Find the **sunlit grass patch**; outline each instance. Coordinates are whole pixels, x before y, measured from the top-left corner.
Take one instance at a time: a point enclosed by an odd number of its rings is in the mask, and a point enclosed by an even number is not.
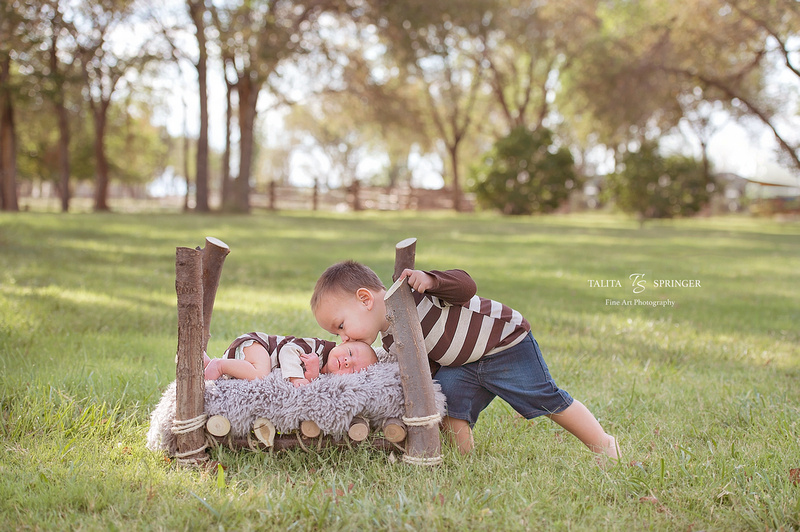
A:
[[[741,218],[638,222],[620,217],[596,214],[508,219],[489,214],[373,213],[349,214],[311,213],[256,214],[252,216],[0,214],[0,520],[20,529],[257,529],[346,530],[457,529],[478,530],[799,529],[800,497],[789,471],[800,467],[800,329],[800,237],[799,226]],[[268,453],[213,451],[225,470],[186,470],[143,447],[151,411],[174,376],[177,323],[174,280],[175,247],[202,245],[204,236],[216,236],[230,245],[216,301],[209,352],[218,356],[236,335],[253,330],[328,337],[311,316],[309,301],[316,277],[331,263],[351,257],[370,265],[388,284],[397,241],[417,236],[417,265],[426,269],[463,268],[476,279],[480,294],[506,302],[528,317],[556,382],[589,407],[607,429],[618,437],[625,460],[605,469],[574,438],[548,419],[523,420],[504,401],[494,401],[475,425],[476,452],[464,458],[446,443],[442,467],[419,469],[391,462],[387,455],[366,449]],[[643,271],[648,279],[698,279],[700,287],[648,289],[634,296],[628,275]],[[606,299],[674,300],[671,307],[610,306]],[[621,286],[590,287],[595,279],[618,279]]]

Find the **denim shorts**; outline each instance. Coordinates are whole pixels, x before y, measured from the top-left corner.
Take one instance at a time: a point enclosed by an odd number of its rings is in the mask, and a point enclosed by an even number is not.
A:
[[[573,398],[565,391],[559,388],[551,377],[538,345],[530,332],[525,339],[510,348],[459,367],[441,367],[434,377],[440,384],[447,400],[447,415],[457,419],[465,420],[473,427],[481,411],[485,409],[496,396],[504,400],[527,420],[538,416],[559,413],[572,404]]]

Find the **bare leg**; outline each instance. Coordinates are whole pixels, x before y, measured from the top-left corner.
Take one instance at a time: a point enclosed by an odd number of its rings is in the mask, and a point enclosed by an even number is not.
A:
[[[474,449],[474,441],[471,429],[467,421],[445,416],[442,421],[444,431],[445,431],[453,444],[457,447],[461,454],[467,454]]]
[[[614,437],[607,434],[591,412],[581,403],[575,400],[569,407],[560,413],[547,416],[575,436],[591,450],[596,453],[604,455],[615,460],[619,460],[619,450]]]

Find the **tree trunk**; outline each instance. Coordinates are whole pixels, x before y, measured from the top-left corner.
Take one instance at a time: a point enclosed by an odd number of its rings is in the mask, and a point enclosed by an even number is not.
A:
[[[56,102],[56,111],[58,120],[59,132],[59,137],[58,146],[61,201],[62,212],[68,212],[71,197],[70,182],[70,160],[69,151],[70,137],[68,113],[63,101],[63,98],[59,96]]]
[[[182,98],[183,108],[183,116],[184,120],[183,127],[183,155],[182,159],[183,163],[183,169],[186,185],[183,208],[184,212],[189,211],[190,205],[190,186],[191,182],[189,162],[190,158],[190,142],[188,130],[188,107],[185,98]]]
[[[190,140],[188,134],[187,127],[184,125],[183,146],[183,168],[186,184],[186,190],[184,196],[183,211],[189,211],[190,207],[190,189],[191,181],[189,163]]]
[[[317,212],[319,204],[319,179],[315,177],[313,182],[312,203],[312,210]]]
[[[456,212],[460,212],[462,209],[461,195],[458,162],[458,142],[457,142],[448,147],[451,161],[453,176],[453,208]]]
[[[10,75],[10,57],[6,55],[0,65],[0,200],[2,200],[2,210],[9,211],[19,211],[17,195],[16,176],[16,136],[12,98],[8,86]]]
[[[276,182],[273,180],[271,180],[268,185],[268,208],[271,212],[276,210]]]
[[[199,52],[199,59],[197,64],[200,116],[200,125],[197,148],[196,161],[196,210],[200,212],[209,212],[209,173],[208,169],[209,163],[208,120],[207,69],[208,55],[204,30],[205,26],[204,19],[205,7],[202,1],[189,2],[189,10],[196,29],[196,36]]]
[[[260,83],[252,80],[245,74],[239,78],[237,85],[239,97],[240,156],[239,166],[240,168],[239,175],[236,181],[236,210],[243,213],[250,213],[250,183],[253,159],[254,133],[258,95],[260,88]]]
[[[701,147],[701,158],[704,176],[708,182],[713,180],[711,173],[711,164],[709,159],[708,150],[708,142],[701,138],[699,140]]]
[[[107,120],[107,111],[110,101],[102,99],[100,102],[92,104],[93,115],[95,128],[94,149],[96,168],[96,180],[94,200],[94,211],[108,211],[109,207],[107,202],[109,179],[109,171],[105,148],[105,132]]]
[[[358,179],[354,179],[351,185],[350,190],[352,194],[352,208],[355,213],[362,210],[360,199],[360,183]]]
[[[70,184],[70,160],[69,151],[70,137],[68,113],[64,101],[64,88],[63,83],[59,83],[54,95],[54,105],[56,113],[59,131],[58,149],[59,171],[60,176],[59,179],[62,212],[68,212],[71,197]],[[51,38],[50,53],[50,61],[51,75],[57,76],[57,79],[63,79],[59,71],[59,64],[57,54],[57,37],[55,35]]]
[[[233,185],[230,173],[231,145],[231,138],[233,111],[232,104],[232,93],[235,89],[235,85],[229,83],[226,78],[226,110],[225,133],[225,146],[222,159],[221,184],[221,203],[223,210],[231,210],[233,202]]]

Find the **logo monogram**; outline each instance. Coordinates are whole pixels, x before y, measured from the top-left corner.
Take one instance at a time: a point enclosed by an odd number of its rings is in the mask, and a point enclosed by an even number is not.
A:
[[[646,289],[646,281],[644,278],[646,274],[640,273],[635,273],[628,276],[632,280],[633,288],[633,293],[638,294],[642,292]]]

